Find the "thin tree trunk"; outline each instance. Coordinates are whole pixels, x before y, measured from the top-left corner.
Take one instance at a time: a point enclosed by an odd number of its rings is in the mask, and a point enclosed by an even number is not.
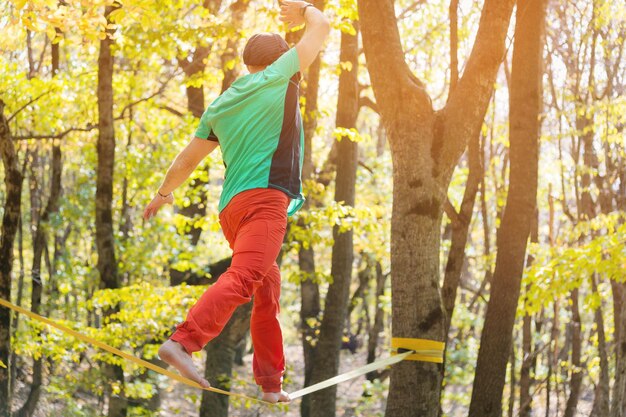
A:
[[[598,353],[600,360],[600,375],[596,386],[593,407],[590,417],[604,417],[609,415],[610,410],[609,406],[610,386],[608,351],[606,339],[602,301],[594,313],[594,319],[596,326],[598,341]],[[597,277],[594,273],[591,277],[592,290],[594,294],[598,294],[598,286],[596,281]]]
[[[571,293],[571,298],[572,320],[571,326],[572,330],[572,345],[571,362],[572,372],[570,378],[570,392],[564,413],[564,417],[573,417],[575,416],[582,383],[583,374],[581,364],[581,322],[579,308],[579,291],[576,287]]]
[[[518,5],[510,93],[510,163],[509,186],[505,212],[497,235],[498,247],[496,263],[478,357],[469,415],[473,417],[500,417],[502,412],[502,397],[508,358],[512,342],[512,333],[519,296],[527,243],[536,204],[538,168],[539,118],[541,105],[542,53],[543,47],[542,36],[546,1],[542,0],[519,0]]]
[[[522,331],[522,360],[520,372],[520,398],[519,417],[530,417],[532,410],[532,396],[530,391],[533,381],[531,374],[532,369],[536,366],[536,353],[532,349],[533,343],[532,330],[531,328],[533,320],[532,316],[524,313]],[[538,243],[539,239],[538,222],[538,209],[532,221],[531,234],[531,242]],[[534,262],[534,257],[528,256],[528,266]],[[529,285],[525,289],[529,291]],[[550,231],[552,223],[550,221]]]
[[[115,242],[112,213],[115,149],[115,139],[113,109],[113,90],[112,86],[113,70],[113,57],[111,51],[112,41],[109,30],[105,39],[101,40],[98,61],[98,88],[97,92],[99,120],[98,124],[99,134],[97,144],[98,163],[97,168],[96,193],[96,242],[98,254],[98,269],[100,276],[100,287],[104,289],[112,289],[119,288],[119,280],[115,250]],[[125,397],[112,393],[111,384],[119,384],[122,394],[124,390],[124,374],[122,366],[110,364],[104,364],[104,373],[106,377],[108,404],[108,417],[125,417],[127,413],[127,402]],[[107,20],[110,13],[119,6],[108,6],[104,9]],[[104,312],[107,317],[116,312],[117,306]]]
[[[385,312],[380,298],[384,295],[385,285],[387,278],[387,274],[383,274],[380,262],[377,262],[376,269],[376,289],[375,294],[376,306],[373,327],[369,330],[367,352],[367,363],[373,363],[376,359],[376,352],[380,335],[384,329],[384,324]],[[388,374],[388,370],[380,370],[371,372],[365,375],[368,380],[373,382],[376,379],[381,379]]]
[[[451,245],[446,266],[444,279],[442,289],[442,297],[446,312],[446,334],[448,334],[456,300],[457,291],[460,281],[462,271],[462,267],[465,260],[465,248],[467,243],[469,227],[471,222],[476,196],[483,173],[483,169],[480,159],[480,137],[478,136],[470,140],[468,148],[469,174],[459,213],[456,212],[453,206],[450,203],[446,211],[451,219],[452,225],[452,230]]]
[[[18,159],[7,120],[4,114],[5,103],[0,99],[0,151],[4,167],[4,179],[6,190],[0,242],[0,298],[11,301],[11,276],[14,257],[13,248],[18,225],[21,213],[21,197],[23,177],[18,165]],[[11,314],[8,308],[0,308],[0,360],[6,367],[0,366],[0,417],[9,417],[11,413],[11,397],[10,374],[9,370],[10,364],[9,357],[11,350]]]
[[[532,408],[532,397],[530,392],[531,386],[531,372],[532,362],[531,358],[533,354],[532,349],[532,330],[531,332],[532,318],[529,314],[525,314],[523,318],[522,337],[522,361],[520,373],[520,404],[519,417],[530,417]]]
[[[310,245],[305,245],[301,242],[299,253],[299,266],[302,278],[301,290],[300,329],[304,363],[304,386],[311,385],[312,370],[314,365],[314,355],[316,339],[316,330],[320,327],[318,322],[321,309],[319,285],[315,278],[316,272],[314,247]],[[312,155],[312,140],[318,123],[318,104],[319,82],[321,62],[321,54],[319,54],[307,70],[304,95],[305,101],[303,122],[304,134],[304,155],[302,171],[302,177],[303,183],[313,178],[314,166]],[[310,417],[310,410],[311,396],[306,396],[301,400],[300,409],[301,417]],[[324,11],[326,0],[316,0],[312,2],[316,8]],[[313,205],[319,204],[308,197],[302,209],[306,211]],[[307,227],[301,219],[298,223],[298,227]]]
[[[17,233],[18,235],[18,257],[20,268],[17,289],[16,305],[21,306],[24,288],[25,268],[23,240],[23,221],[20,214],[20,216]],[[18,366],[16,353],[11,350],[9,359],[10,365],[10,378],[11,396],[14,395],[15,390]],[[13,338],[18,328],[20,314],[17,314],[12,322],[11,335]]]
[[[516,387],[517,383],[516,378],[516,364],[515,345],[514,343],[511,344],[510,359],[511,364],[509,372],[509,387],[510,385],[509,391],[508,410],[507,417],[513,417],[515,403],[516,397]]]
[[[623,319],[626,317],[626,285],[622,283],[613,286],[613,298],[619,300],[621,308],[618,321],[617,316],[615,323],[616,329],[616,361],[615,382],[613,390],[613,394],[610,417],[626,417],[626,320]]]
[[[331,272],[333,279],[327,293],[319,337],[315,353],[315,366],[312,371],[312,384],[337,375],[339,367],[340,350],[348,304],[353,262],[353,229],[341,233],[336,225],[333,230],[334,242],[333,246]],[[358,36],[342,32],[340,61],[353,63],[351,70],[342,71],[339,80],[338,106],[336,123],[338,127],[354,129],[359,111],[358,68]],[[354,207],[355,199],[356,174],[358,159],[358,144],[343,136],[339,142],[339,156],[336,181],[335,201]],[[335,417],[337,386],[333,387],[311,394],[310,417]]]

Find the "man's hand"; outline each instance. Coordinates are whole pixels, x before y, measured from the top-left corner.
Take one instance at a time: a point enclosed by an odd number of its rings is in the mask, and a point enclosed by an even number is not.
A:
[[[310,3],[303,1],[295,1],[285,0],[281,2],[281,6],[280,21],[287,24],[289,29],[299,26],[305,23],[305,19],[302,12],[304,7]]]
[[[174,199],[172,192],[166,196],[162,198],[158,193],[146,207],[143,214],[143,218],[148,221],[150,218],[155,216],[158,211],[163,205],[168,204],[173,204]]]

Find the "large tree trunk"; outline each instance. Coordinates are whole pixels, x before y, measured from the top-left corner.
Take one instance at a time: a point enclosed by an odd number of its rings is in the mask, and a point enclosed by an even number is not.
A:
[[[387,132],[392,153],[394,182],[391,233],[391,257],[393,337],[418,338],[445,341],[445,313],[440,294],[439,271],[440,226],[447,189],[454,168],[467,144],[467,140],[478,135],[492,92],[498,69],[505,51],[504,42],[515,0],[486,0],[474,46],[463,75],[452,92],[443,110],[435,112],[423,84],[409,69],[404,58],[392,0],[358,0],[365,53],[377,105]],[[387,410],[388,417],[433,417],[438,415],[441,386],[440,364],[406,361],[392,367]]]
[[[99,120],[98,125],[99,134],[97,142],[98,163],[97,168],[96,199],[96,242],[98,254],[98,269],[100,276],[100,288],[111,289],[119,288],[119,280],[115,250],[115,243],[112,212],[112,203],[114,178],[115,140],[113,108],[113,90],[112,86],[113,68],[113,57],[111,51],[111,46],[113,42],[109,32],[107,37],[100,42],[100,48],[98,60],[98,87],[97,91]],[[118,383],[124,392],[124,374],[123,369],[120,365],[104,364],[104,373],[107,378],[108,412],[108,417],[125,417],[127,412],[127,402],[124,396],[114,394],[111,389],[111,383]],[[105,18],[114,10],[116,6],[108,6],[105,10]],[[105,315],[114,314],[117,308],[105,310]]]
[[[505,212],[497,236],[497,259],[478,357],[469,415],[473,417],[500,417],[502,412],[502,396],[508,360],[512,342],[512,333],[518,301],[528,238],[536,206],[538,167],[539,116],[541,104],[542,56],[543,45],[542,38],[546,0],[519,0],[518,6],[510,90],[510,179]]]
[[[0,148],[4,169],[4,180],[6,191],[0,241],[0,298],[11,301],[11,276],[14,256],[13,248],[21,211],[21,197],[23,177],[18,165],[18,159],[7,120],[4,114],[5,103],[0,98]],[[0,308],[0,360],[6,367],[0,366],[0,417],[11,417],[11,393],[9,369],[10,365],[9,358],[11,347],[10,333],[11,327],[11,314],[9,309]]]
[[[333,228],[334,242],[332,256],[331,274],[333,278],[327,293],[319,337],[314,356],[316,365],[312,371],[311,384],[333,377],[338,374],[341,345],[349,299],[353,259],[353,230],[340,232],[338,225]],[[353,35],[343,32],[341,38],[341,48],[340,61],[352,63],[352,70],[343,70],[340,75],[338,92],[337,127],[354,129],[359,111],[358,68],[358,35]],[[344,136],[339,142],[339,156],[336,179],[335,200],[354,207],[358,148],[357,143]],[[311,394],[310,417],[333,417],[336,412],[336,386]]]

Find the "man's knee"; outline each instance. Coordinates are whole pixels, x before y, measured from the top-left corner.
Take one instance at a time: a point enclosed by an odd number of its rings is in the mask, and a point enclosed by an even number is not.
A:
[[[237,266],[233,267],[231,266],[230,270],[236,277],[244,293],[243,295],[247,297],[251,297],[262,284],[263,280],[264,272],[253,268]]]

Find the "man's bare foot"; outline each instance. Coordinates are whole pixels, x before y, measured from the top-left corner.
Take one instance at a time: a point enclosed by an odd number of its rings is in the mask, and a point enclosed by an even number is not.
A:
[[[209,382],[204,378],[200,374],[193,363],[192,358],[187,352],[183,346],[177,342],[168,339],[159,349],[158,354],[161,359],[178,370],[181,375],[194,381],[206,388],[210,387]]]
[[[263,395],[262,400],[273,404],[278,402],[282,402],[286,403],[291,401],[289,394],[282,390],[280,392],[270,393],[264,392]]]

